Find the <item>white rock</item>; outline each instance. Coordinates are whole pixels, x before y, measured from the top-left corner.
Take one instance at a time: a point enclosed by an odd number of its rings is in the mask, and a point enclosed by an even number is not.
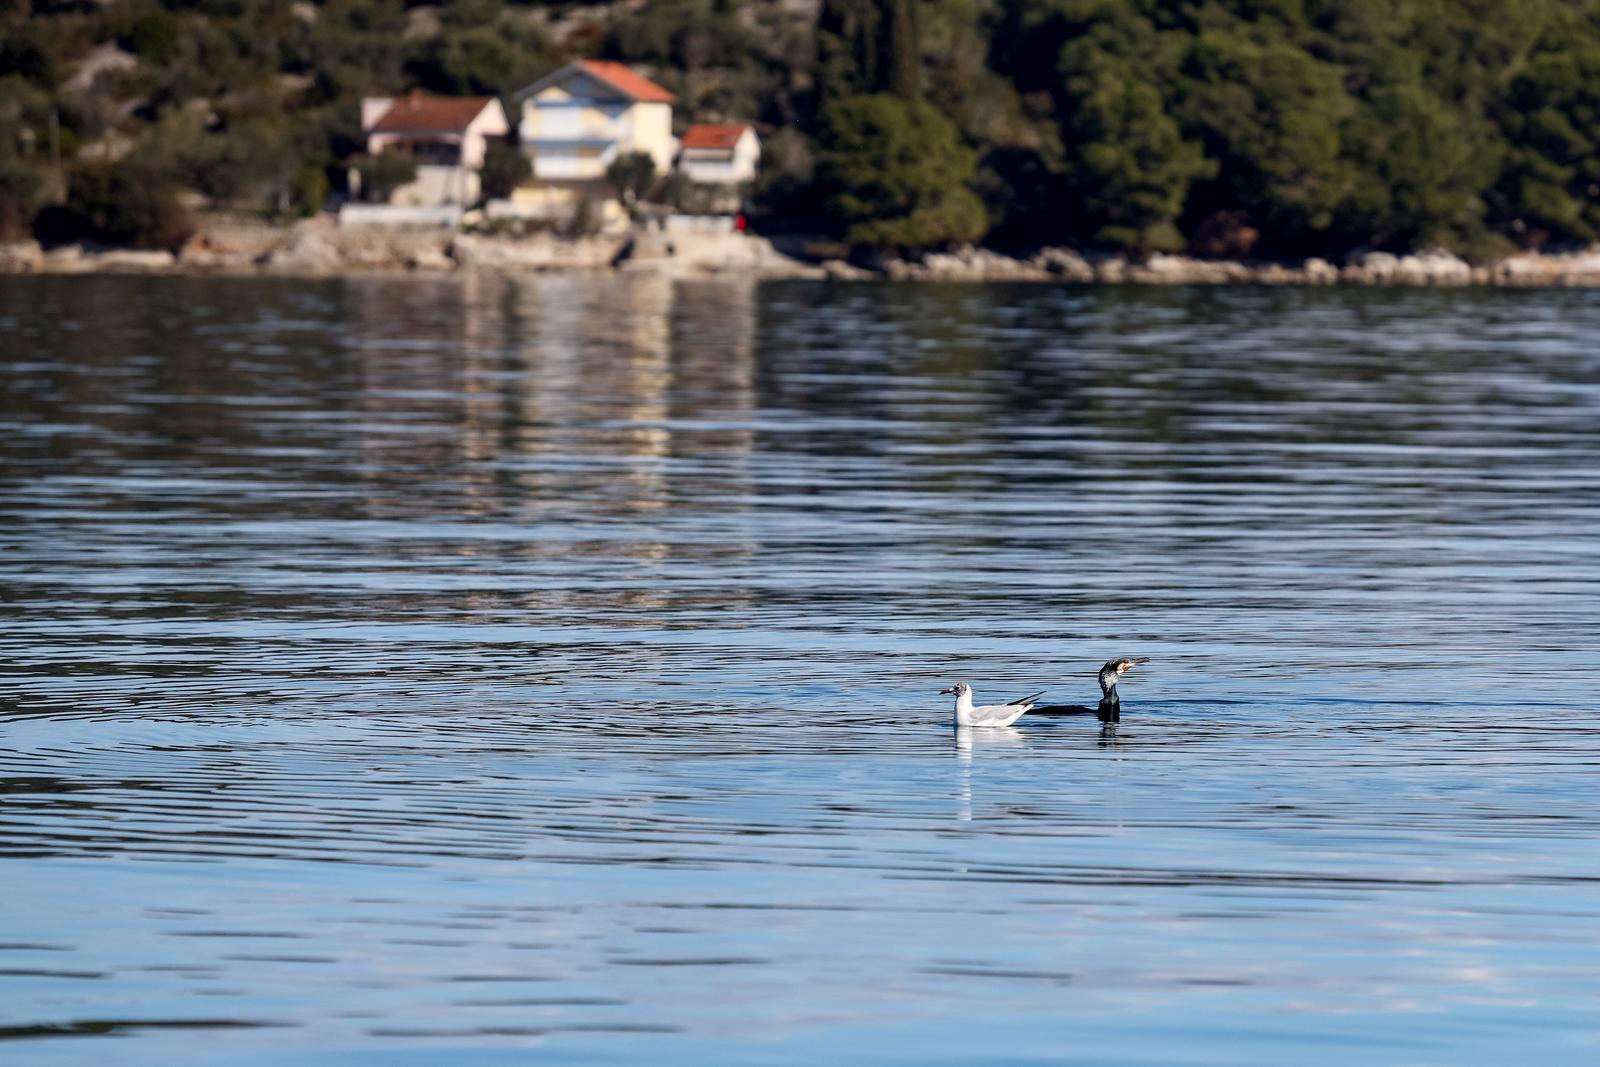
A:
[[[1339,273],[1336,267],[1326,260],[1319,257],[1312,257],[1302,262],[1301,269],[1307,281],[1322,284],[1337,281]]]
[[[1155,277],[1186,275],[1195,273],[1196,262],[1185,257],[1162,253],[1157,253],[1150,256],[1142,265],[1143,271]]]
[[[450,271],[458,264],[442,250],[436,247],[424,247],[412,251],[405,262],[410,270],[432,271]]]
[[[28,240],[20,242],[5,244],[0,244],[0,273],[28,273],[38,270],[44,261],[44,253],[37,241]]]
[[[1471,266],[1464,261],[1450,253],[1440,250],[1431,250],[1401,257],[1395,265],[1394,276],[1399,280],[1423,284],[1461,284],[1471,280]]]
[[[1094,269],[1081,255],[1069,249],[1061,248],[1045,248],[1034,256],[1032,262],[1034,266],[1051,274],[1073,281],[1091,281],[1094,277]]]
[[[90,255],[92,269],[100,270],[140,272],[169,270],[175,263],[177,258],[169,251],[159,250],[112,249]]]
[[[863,280],[872,277],[871,272],[855,266],[841,259],[831,259],[824,262],[821,266],[826,277],[835,280]]]
[[[343,257],[328,237],[315,231],[302,230],[294,234],[287,246],[268,252],[262,259],[262,265],[268,270],[284,273],[308,273],[317,274],[337,272],[343,265]]]

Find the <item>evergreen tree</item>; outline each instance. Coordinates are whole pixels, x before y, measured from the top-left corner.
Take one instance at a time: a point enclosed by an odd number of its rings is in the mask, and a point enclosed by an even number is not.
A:
[[[880,12],[877,0],[822,0],[818,18],[817,37],[817,91],[820,115],[833,102],[877,91],[880,84]]]
[[[976,155],[962,143],[953,123],[924,101],[908,102],[885,93],[850,97],[831,106],[824,119],[817,175],[828,196],[828,207],[843,228],[845,238],[854,243],[917,249],[954,241],[974,241],[983,235],[987,222],[982,204],[968,186],[976,167]]]
[[[1481,142],[1463,116],[1420,85],[1411,84],[1380,88],[1367,96],[1343,131],[1347,157],[1353,165],[1352,188],[1339,209],[1341,231],[1348,244],[1366,243],[1400,250],[1433,244],[1463,249],[1481,229],[1484,206],[1482,196],[1497,175],[1499,161],[1493,144]]]
[[[1505,234],[1527,244],[1600,239],[1600,0],[819,0],[815,13],[785,0],[663,0],[622,6],[602,23],[550,18],[548,6],[473,0],[419,6],[402,0],[318,0],[314,18],[285,0],[135,0],[109,4],[0,2],[0,155],[17,163],[0,177],[0,227],[20,233],[57,190],[29,192],[32,180],[77,170],[78,158],[121,157],[228,207],[319,206],[321,180],[362,149],[359,98],[423,87],[441,93],[504,94],[577,55],[629,62],[677,94],[681,121],[757,121],[769,146],[759,195],[768,223],[903,239],[979,232],[991,217],[1007,244],[1072,241],[1145,250],[1183,245],[1234,255],[1256,246],[1279,255],[1335,254],[1361,244],[1403,249],[1434,242],[1481,249]],[[129,69],[74,87],[95,49],[116,42],[131,58]],[[918,160],[937,180],[911,194],[900,157]],[[897,150],[856,134],[876,122]],[[872,161],[888,162],[889,178],[868,180]],[[988,215],[973,210],[972,191],[984,196]],[[860,104],[880,94],[898,106]],[[887,213],[869,220],[868,201]]]
[[[1163,110],[1160,94],[1149,84],[1119,76],[1115,71],[1103,70],[1075,79],[1073,108],[1066,136],[1073,149],[1072,181],[1084,204],[1092,241],[1142,253],[1183,248],[1184,241],[1176,225],[1194,180],[1215,174],[1215,164],[1205,158],[1198,143],[1184,141],[1176,122]]]
[[[1508,164],[1495,192],[1495,200],[1512,233],[1535,244],[1548,238],[1590,240],[1600,236],[1600,44],[1569,38],[1532,61],[1513,83],[1505,126],[1510,144]]]
[[[1057,96],[1061,120],[1061,138],[1068,154],[1070,188],[1083,212],[1074,229],[1085,239],[1142,253],[1183,248],[1185,242],[1177,226],[1195,180],[1212,177],[1217,169],[1197,140],[1186,140],[1167,106],[1164,88],[1175,78],[1174,38],[1157,33],[1154,23],[1114,0],[1062,4],[1076,31],[1062,48],[1057,65],[1061,80]]]
[[[1190,218],[1199,220],[1219,211],[1243,210],[1253,224],[1269,235],[1269,246],[1300,247],[1330,227],[1348,186],[1347,162],[1340,158],[1340,128],[1356,107],[1344,88],[1340,71],[1284,40],[1261,43],[1230,33],[1207,31],[1196,36],[1185,53],[1177,95],[1183,128],[1217,164],[1216,178],[1196,186],[1187,210]]]
[[[879,79],[878,91],[887,92],[909,102],[921,98],[922,64],[911,0],[885,0],[883,6],[887,9],[880,15],[880,58],[878,63]]]

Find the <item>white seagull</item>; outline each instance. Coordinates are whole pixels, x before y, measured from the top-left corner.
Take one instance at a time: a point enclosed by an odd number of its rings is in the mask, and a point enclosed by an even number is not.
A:
[[[1032,708],[1043,693],[1037,693],[1031,696],[1001,705],[973,706],[972,688],[964,683],[957,683],[952,687],[942,690],[940,694],[952,694],[956,695],[954,725],[961,727],[1005,727],[1010,725]]]

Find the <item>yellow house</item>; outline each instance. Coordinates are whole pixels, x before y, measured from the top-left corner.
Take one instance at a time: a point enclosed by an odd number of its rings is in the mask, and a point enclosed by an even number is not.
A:
[[[571,63],[514,94],[524,107],[519,129],[520,144],[533,164],[533,184],[593,183],[603,180],[608,167],[621,155],[641,151],[653,158],[658,175],[669,171],[678,145],[671,131],[673,94],[617,62],[586,60]]]

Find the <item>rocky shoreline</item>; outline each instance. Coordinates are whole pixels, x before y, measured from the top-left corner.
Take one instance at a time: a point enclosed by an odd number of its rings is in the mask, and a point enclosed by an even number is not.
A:
[[[1600,247],[1555,254],[1523,253],[1479,266],[1442,251],[1398,256],[1387,252],[1352,253],[1341,266],[1317,257],[1295,262],[1211,260],[1159,253],[1141,261],[1118,255],[1086,255],[1070,249],[1048,248],[1022,260],[975,248],[924,255],[919,261],[890,260],[875,272],[847,268],[842,274],[859,277],[880,276],[895,280],[1053,280],[1092,284],[1225,285],[1367,285],[1543,287],[1600,287]]]
[[[651,271],[686,276],[728,274],[748,278],[803,278],[847,280],[1065,282],[1087,284],[1228,285],[1376,285],[1600,288],[1600,245],[1576,252],[1516,254],[1490,264],[1474,265],[1443,251],[1399,256],[1382,252],[1356,252],[1339,265],[1317,257],[1294,263],[1209,260],[1160,253],[1141,260],[1051,247],[1022,258],[970,246],[911,259],[889,258],[864,266],[836,259],[818,262],[804,258],[804,249],[784,247],[762,237],[738,233],[663,234],[651,231],[568,239],[547,234],[515,237],[421,229],[342,228],[317,219],[289,226],[221,221],[203,226],[178,252],[70,247],[45,250],[32,241],[0,246],[0,273],[76,274],[121,273],[319,277],[352,274],[446,274],[454,272]]]

